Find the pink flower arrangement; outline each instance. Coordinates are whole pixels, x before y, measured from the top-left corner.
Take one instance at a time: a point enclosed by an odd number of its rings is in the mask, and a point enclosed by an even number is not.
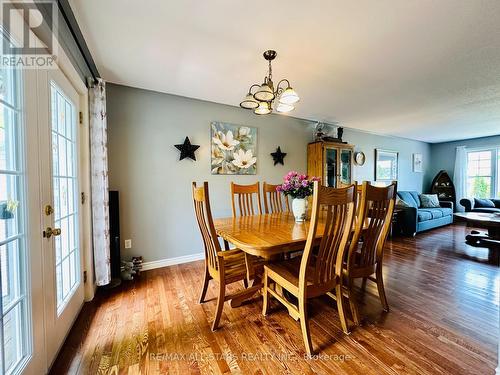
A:
[[[320,178],[314,177],[309,178],[306,174],[300,174],[295,171],[291,171],[286,175],[284,177],[284,181],[282,185],[277,186],[276,190],[290,196],[295,199],[296,198],[302,199],[307,197],[313,194],[313,181],[320,181]]]

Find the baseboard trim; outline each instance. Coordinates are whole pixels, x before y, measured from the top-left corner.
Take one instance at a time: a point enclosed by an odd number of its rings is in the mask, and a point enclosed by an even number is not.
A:
[[[179,257],[162,259],[143,263],[142,268],[143,271],[155,269],[179,264],[187,263],[204,259],[205,257],[204,253],[198,253]]]

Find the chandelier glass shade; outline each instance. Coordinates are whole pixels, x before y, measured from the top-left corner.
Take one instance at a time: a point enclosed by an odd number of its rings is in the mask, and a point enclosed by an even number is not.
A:
[[[283,113],[290,112],[295,108],[294,106],[300,99],[295,90],[291,87],[290,82],[286,79],[281,79],[275,89],[272,79],[272,70],[271,61],[275,59],[277,54],[276,51],[269,50],[263,53],[264,58],[268,61],[269,65],[268,75],[264,78],[264,82],[261,84],[255,84],[251,85],[240,106],[245,109],[253,110],[255,114],[262,115],[272,113],[273,109],[273,103],[275,102],[276,111]]]

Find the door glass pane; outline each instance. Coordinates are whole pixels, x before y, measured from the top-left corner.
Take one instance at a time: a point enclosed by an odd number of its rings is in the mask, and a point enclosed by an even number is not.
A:
[[[23,125],[20,95],[22,71],[5,68],[0,68],[0,277],[0,283],[2,295],[2,302],[0,306],[1,327],[4,333],[0,337],[2,343],[0,357],[0,372],[9,374],[17,371],[31,351],[31,320],[28,315],[30,302],[27,298],[27,289],[25,219],[26,209],[24,191],[25,178],[23,167]]]
[[[340,157],[340,175],[341,173],[340,179],[342,184],[350,184],[351,182],[351,158],[352,160],[351,150],[347,150],[343,149],[345,150],[341,150]]]
[[[325,167],[326,171],[325,176],[325,185],[329,187],[336,187],[337,179],[337,149],[326,148],[326,163]]]
[[[78,189],[76,157],[77,153],[76,126],[76,112],[75,105],[66,97],[64,93],[53,81],[51,87],[51,116],[52,122],[51,126],[52,136],[52,186],[54,214],[54,226],[61,229],[61,235],[55,238],[54,243],[56,279],[57,309],[58,315],[62,312],[67,302],[80,283],[79,262],[80,257],[79,252],[78,239]]]

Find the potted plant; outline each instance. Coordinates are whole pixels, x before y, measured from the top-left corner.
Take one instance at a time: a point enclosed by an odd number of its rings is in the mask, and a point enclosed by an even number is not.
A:
[[[19,202],[15,200],[9,199],[9,200],[1,202],[0,203],[0,219],[5,220],[14,218],[14,213],[17,208],[19,204]]]
[[[306,220],[307,206],[308,201],[307,197],[313,195],[313,181],[320,181],[320,179],[316,177],[309,178],[307,175],[301,174],[295,171],[290,171],[286,176],[285,174],[283,184],[278,186],[276,190],[292,198],[292,211],[296,222],[302,222]]]

